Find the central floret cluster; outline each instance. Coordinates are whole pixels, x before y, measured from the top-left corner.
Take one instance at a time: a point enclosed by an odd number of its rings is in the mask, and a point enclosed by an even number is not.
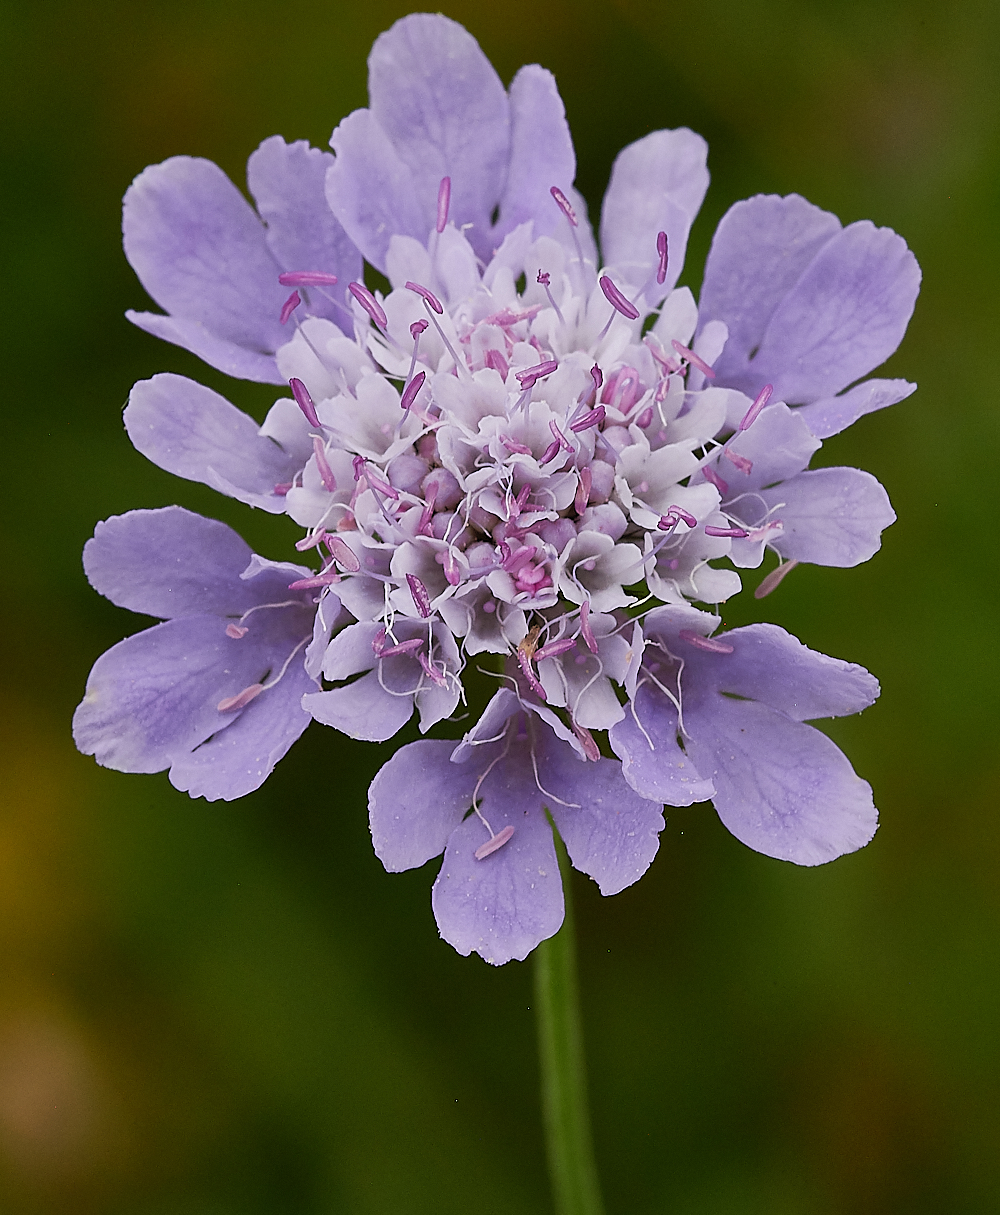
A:
[[[762,598],[800,561],[847,567],[872,557],[894,516],[883,488],[867,472],[807,466],[825,437],[913,391],[904,381],[861,380],[896,348],[912,310],[920,273],[900,237],[864,222],[848,227],[800,198],[757,197],[730,209],[714,239],[699,303],[678,282],[691,223],[708,187],[705,142],[688,130],[655,132],[619,154],[603,205],[600,256],[574,181],[573,147],[551,75],[524,67],[507,93],[472,38],[443,16],[407,17],[376,42],[370,63],[372,103],[333,132],[334,157],[272,138],[251,157],[249,178],[261,219],[215,166],[181,157],[146,170],[125,197],[125,251],[166,314],[131,314],[134,321],[236,376],[289,385],[260,428],[218,394],[175,374],[136,384],[124,420],[135,446],[160,466],[300,524],[300,566],[253,557],[232,532],[180,510],[138,511],[100,526],[84,557],[92,583],[119,603],[166,619],[100,658],[77,716],[77,742],[104,763],[134,772],[164,769],[191,795],[234,798],[258,787],[311,718],[370,742],[391,739],[417,711],[422,732],[459,712],[470,664],[498,680],[497,694],[461,743],[425,739],[400,749],[371,786],[371,824],[376,850],[388,869],[409,868],[445,851],[433,904],[444,937],[497,963],[525,955],[562,922],[562,898],[551,820],[574,863],[610,894],[637,880],[655,854],[662,807],[711,798],[732,833],[769,855],[813,865],[865,844],[877,825],[870,790],[827,738],[802,722],[863,709],[879,691],[865,670],[809,651],[781,629],[761,624],[716,635],[720,618],[691,604],[718,605],[742,588],[737,569],[760,567],[769,549],[779,560],[755,591]],[[363,258],[383,276],[384,292],[364,283]]]

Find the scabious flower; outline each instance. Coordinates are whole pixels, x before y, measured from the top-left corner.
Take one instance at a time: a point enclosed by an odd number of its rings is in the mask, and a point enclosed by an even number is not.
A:
[[[402,748],[373,782],[369,806],[376,850],[389,870],[409,868],[445,852],[432,899],[441,932],[457,949],[498,963],[524,956],[562,921],[562,897],[548,816],[565,841],[571,862],[612,894],[638,879],[655,854],[662,806],[712,798],[729,830],[758,851],[812,865],[864,845],[876,827],[871,794],[836,747],[803,720],[862,710],[878,693],[868,672],[808,650],[782,630],[760,625],[715,635],[720,619],[690,604],[720,604],[742,587],[735,568],[759,567],[768,548],[783,561],[756,591],[760,596],[798,561],[846,567],[871,558],[894,514],[879,482],[859,469],[807,468],[823,437],[913,390],[906,382],[873,380],[849,389],[895,350],[913,308],[920,272],[899,236],[863,222],[848,227],[797,197],[752,199],[731,209],[715,234],[700,301],[678,286],[689,230],[708,186],[706,143],[689,130],[655,131],[620,153],[601,208],[601,259],[574,178],[573,146],[552,76],[537,66],[522,68],[507,92],[472,37],[448,18],[418,13],[379,37],[370,58],[370,107],[348,116],[331,137],[336,157],[270,140],[251,158],[250,179],[267,231],[213,166],[177,158],[142,174],[126,199],[126,249],[151,292],[172,314],[146,325],[241,376],[290,384],[261,427],[216,393],[180,375],[159,375],[135,385],[124,418],[134,445],[158,465],[273,513],[285,512],[305,530],[298,551],[323,556],[320,569],[285,576],[316,628],[281,670],[300,691],[299,712],[361,740],[388,741],[417,713],[423,733],[460,710],[468,668],[483,664],[502,686],[461,744],[428,738]],[[241,306],[229,268],[238,240],[253,248],[254,286]],[[109,763],[111,719],[95,717],[84,744]],[[388,278],[389,292],[371,291],[360,275],[361,255]],[[214,239],[227,255],[214,263],[200,253]],[[190,266],[214,281],[199,296]],[[264,696],[241,710],[268,718]]]

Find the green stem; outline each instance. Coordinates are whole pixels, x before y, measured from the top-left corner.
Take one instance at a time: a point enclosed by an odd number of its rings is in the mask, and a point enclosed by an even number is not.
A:
[[[540,944],[535,951],[535,999],[537,1009],[543,1114],[550,1176],[557,1215],[604,1215],[594,1155],[587,1098],[586,1072],[576,970],[575,939],[568,865],[563,844],[556,836],[566,902],[565,920],[558,934]]]

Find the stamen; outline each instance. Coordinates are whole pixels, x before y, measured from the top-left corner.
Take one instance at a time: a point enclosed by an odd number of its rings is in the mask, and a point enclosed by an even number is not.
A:
[[[740,454],[732,452],[727,446],[723,453],[730,462],[740,471],[747,475],[751,473],[753,466],[753,462]]]
[[[423,318],[409,325],[411,336],[416,344],[421,334],[428,328],[429,322]]]
[[[509,373],[509,365],[504,357],[499,350],[491,349],[486,351],[484,361],[486,366],[497,371],[503,380],[506,380]]]
[[[524,390],[532,388],[538,379],[546,377],[556,371],[559,365],[556,360],[548,360],[516,373],[515,377],[519,382]]]
[[[298,307],[301,302],[301,297],[297,290],[292,292],[283,305],[280,314],[280,324],[285,325],[294,310]]]
[[[235,696],[222,699],[217,705],[217,712],[234,712],[244,707],[257,697],[264,689],[264,684],[256,683],[247,687]]]
[[[447,223],[450,205],[451,183],[450,176],[444,176],[440,182],[437,201],[437,209],[436,230],[438,234],[443,232]]]
[[[443,687],[447,687],[447,680],[444,674],[438,671],[421,651],[417,656],[419,662],[426,675],[437,685]]]
[[[319,530],[294,543],[297,551],[302,552],[319,545],[325,537],[325,528],[320,527]]]
[[[646,429],[651,425],[653,418],[653,406],[648,406],[639,414],[636,420],[636,424],[639,428]]]
[[[387,631],[385,625],[382,625],[377,631],[372,640],[371,644],[373,652],[376,656],[381,655],[385,647]]]
[[[592,475],[590,467],[584,467],[578,471],[579,483],[575,497],[574,506],[577,514],[582,516],[587,506],[592,486]]]
[[[538,462],[540,466],[548,463],[556,457],[560,450],[561,445],[558,439],[554,439],[546,448]]]
[[[570,426],[570,430],[575,433],[579,433],[593,426],[599,426],[604,422],[606,415],[606,411],[604,405],[598,405]]]
[[[656,246],[659,257],[659,263],[656,276],[656,280],[658,284],[663,284],[666,277],[668,262],[668,240],[667,235],[663,230],[657,233],[656,242]]]
[[[443,567],[446,579],[450,585],[455,586],[459,584],[461,580],[461,568],[455,555],[452,549],[450,548],[445,551],[443,563]]]
[[[232,639],[240,639],[247,634],[249,630],[247,627],[239,625],[235,623],[228,623],[225,630],[226,635]]]
[[[371,318],[380,329],[387,330],[388,320],[384,311],[372,293],[362,284],[358,282],[352,282],[347,285],[349,291],[362,308]]]
[[[713,537],[748,538],[752,534],[747,529],[739,527],[734,527],[724,528],[711,525],[707,525],[704,529],[706,535]]]
[[[549,422],[549,428],[554,437],[561,447],[569,453],[573,453],[575,450],[571,443],[567,440],[565,436],[558,426],[554,419]]]
[[[408,281],[404,284],[405,288],[421,296],[426,303],[433,311],[439,315],[443,315],[444,310],[442,305],[435,295],[429,289],[412,281]]]
[[[315,405],[304,383],[296,377],[292,377],[289,382],[293,397],[304,415],[311,425],[318,428],[321,424],[317,414]]]
[[[275,496],[284,497],[294,486],[294,482],[287,483],[281,483],[275,484],[273,491]]]
[[[325,542],[332,558],[348,573],[358,573],[361,568],[361,563],[358,557],[342,538],[335,535],[326,535]]]
[[[564,638],[547,644],[538,650],[534,656],[536,663],[548,658],[557,656],[575,648],[576,644],[576,638]]]
[[[766,576],[754,591],[754,599],[762,599],[774,591],[785,577],[789,573],[800,563],[794,559],[783,562]]]
[[[572,726],[574,733],[581,743],[587,760],[597,762],[601,757],[599,748],[597,744],[589,730],[572,720]]]
[[[565,194],[555,185],[550,188],[550,193],[557,205],[574,228],[578,227],[578,220],[574,210]]]
[[[432,614],[431,602],[427,588],[419,578],[412,574],[406,574],[406,580],[415,605],[420,615],[425,618],[429,618]]]
[[[639,312],[629,300],[624,296],[607,275],[602,275],[599,281],[602,290],[609,303],[620,313],[628,319],[634,320],[639,318]]]
[[[289,584],[289,590],[300,590],[324,587],[338,583],[341,579],[339,573],[331,571],[311,577],[301,579]]]
[[[507,436],[500,436],[500,441],[504,447],[513,453],[531,455],[532,449],[528,446],[514,440]]]
[[[362,456],[356,455],[352,461],[354,477],[355,482],[359,482],[365,471],[365,461]]]
[[[738,432],[745,431],[756,419],[768,403],[773,391],[773,385],[767,383],[762,389],[744,416],[737,428]]]
[[[595,363],[591,369],[590,374],[594,383],[594,397],[596,403],[598,395],[603,385],[603,374],[599,365]]]
[[[327,492],[334,493],[337,488],[336,480],[326,457],[324,440],[319,436],[313,436],[313,442],[314,456],[319,474],[323,485]]]
[[[508,825],[495,835],[488,841],[475,850],[474,855],[475,859],[480,861],[497,851],[510,840],[515,831],[513,825]]]
[[[284,272],[278,275],[278,281],[281,285],[290,286],[332,286],[337,284],[338,280],[337,275],[316,271],[301,271],[299,272]]]
[[[384,644],[381,649],[375,651],[380,658],[383,658],[405,654],[412,654],[420,650],[424,643],[423,638],[414,638],[385,648]]]
[[[702,358],[693,351],[675,339],[672,339],[672,345],[675,351],[683,358],[687,359],[689,363],[699,369],[708,379],[715,379],[715,372]]]
[[[517,657],[519,665],[525,678],[532,690],[543,702],[547,700],[546,694],[544,688],[532,671],[530,665],[530,659],[528,654],[524,649],[519,646],[517,652]]]
[[[543,286],[550,304],[556,313],[559,320],[560,324],[565,324],[565,319],[561,311],[552,294],[550,287],[551,278],[548,272],[543,272],[539,270],[536,280],[538,284]]]
[[[658,528],[665,531],[672,531],[677,525],[682,520],[689,528],[697,527],[697,519],[692,515],[678,506],[671,504],[666,514],[659,519]]]
[[[705,479],[715,486],[719,490],[720,496],[725,497],[729,490],[729,484],[719,475],[715,469],[709,466],[705,466],[702,470]]]
[[[590,611],[590,604],[589,600],[584,600],[580,608],[580,632],[586,644],[593,654],[598,654],[598,644],[589,621]]]
[[[729,654],[734,652],[734,646],[717,639],[705,637],[689,630],[680,630],[678,635],[681,639],[706,652],[721,654]]]
[[[426,373],[422,370],[408,383],[401,396],[401,408],[405,411],[409,410],[425,381],[426,377]]]

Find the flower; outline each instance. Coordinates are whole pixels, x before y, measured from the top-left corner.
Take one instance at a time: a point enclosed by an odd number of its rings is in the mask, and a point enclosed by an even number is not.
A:
[[[656,851],[661,806],[711,798],[728,828],[757,851],[811,865],[863,846],[877,826],[871,792],[835,746],[803,720],[863,710],[879,691],[867,671],[813,652],[779,628],[758,624],[716,635],[720,618],[690,605],[724,603],[771,548],[782,562],[754,592],[762,597],[799,561],[846,567],[871,558],[894,514],[880,483],[860,469],[807,467],[823,438],[913,390],[905,381],[860,380],[890,355],[902,337],[919,287],[919,269],[901,237],[865,222],[847,226],[798,197],[757,196],[730,208],[714,238],[699,302],[678,283],[691,224],[708,188],[707,145],[690,130],[655,131],[620,152],[601,206],[601,257],[574,181],[575,155],[554,79],[538,65],[522,68],[507,91],[471,35],[443,15],[413,14],[378,38],[369,61],[369,103],[333,131],[334,156],[272,138],[250,158],[249,178],[266,230],[215,166],[180,157],[142,173],[125,200],[126,251],[147,287],[171,314],[139,322],[235,375],[289,385],[260,426],[217,393],[179,375],[158,375],[134,385],[124,419],[135,448],[165,469],[300,524],[299,552],[322,556],[319,570],[260,562],[230,532],[199,532],[183,554],[169,529],[221,528],[185,513],[139,512],[100,527],[86,558],[94,586],[114,596],[129,580],[100,570],[146,569],[123,539],[162,518],[168,540],[141,547],[191,560],[196,585],[216,558],[239,611],[262,612],[255,641],[234,618],[224,632],[257,673],[242,689],[221,689],[222,623],[193,591],[180,617],[125,642],[99,661],[78,718],[78,741],[102,762],[136,771],[171,765],[171,779],[194,795],[234,797],[258,785],[310,716],[357,739],[388,741],[418,712],[421,732],[455,718],[470,670],[484,669],[502,685],[461,744],[432,737],[404,746],[375,778],[369,803],[375,849],[389,870],[409,869],[445,852],[432,903],[444,938],[495,963],[522,957],[560,925],[563,907],[550,824],[560,832],[573,864],[613,894],[641,876]],[[160,629],[180,639],[205,631],[206,658],[195,681],[184,674],[183,644],[133,691]],[[266,763],[238,747],[242,723],[270,746]],[[361,255],[388,278],[386,293],[363,283]]]
[[[340,604],[331,595],[318,616],[311,591],[289,590],[289,579],[310,574],[303,567],[261,559],[228,527],[175,506],[157,510],[139,510],[101,522],[84,550],[84,568],[93,587],[118,605],[165,621],[117,643],[96,661],[74,719],[74,737],[79,749],[107,767],[126,772],[155,772],[168,768],[172,784],[193,797],[233,800],[258,788],[311,720],[300,704],[304,692],[314,687],[301,655],[314,633],[321,642],[327,629],[336,627]]]

